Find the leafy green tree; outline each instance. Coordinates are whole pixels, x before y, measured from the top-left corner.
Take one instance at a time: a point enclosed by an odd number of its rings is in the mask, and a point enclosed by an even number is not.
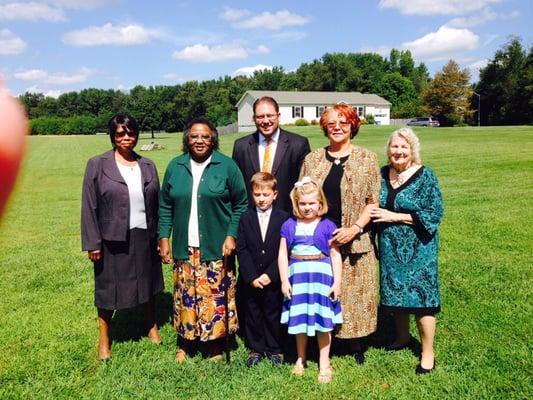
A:
[[[468,116],[472,114],[469,101],[472,95],[472,89],[469,84],[470,74],[468,69],[461,71],[457,62],[450,60],[443,68],[441,72],[436,73],[434,78],[424,89],[422,93],[422,110],[427,113],[436,116],[442,125],[449,126],[463,123]]]
[[[481,95],[481,121],[483,125],[518,124],[529,124],[533,122],[533,45],[529,50],[529,55],[525,51],[519,38],[513,37],[501,49],[496,52],[494,57],[485,68],[481,69],[479,81],[474,90]],[[477,108],[478,96],[472,99],[473,108]]]
[[[404,118],[416,116],[419,112],[420,106],[418,94],[414,85],[411,80],[401,75],[400,72],[394,72],[383,75],[381,79],[375,87],[376,93],[392,103],[391,114],[391,118]]]

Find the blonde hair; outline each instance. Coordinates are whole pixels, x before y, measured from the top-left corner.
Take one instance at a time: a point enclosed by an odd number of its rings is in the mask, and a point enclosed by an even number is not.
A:
[[[398,136],[406,140],[409,145],[411,149],[412,156],[412,162],[415,164],[421,165],[420,148],[420,142],[418,137],[413,130],[409,127],[402,127],[391,134],[388,139],[385,149],[388,164],[391,165],[389,148],[393,138]]]
[[[327,213],[328,209],[327,200],[323,191],[322,187],[309,177],[303,177],[302,180],[295,183],[295,186],[290,193],[291,203],[292,201],[293,214],[298,218],[303,218],[303,216],[300,212],[298,206],[298,201],[301,196],[306,195],[313,193],[317,193],[318,200],[322,207],[318,211],[318,216],[321,216]]]
[[[258,188],[267,187],[273,191],[277,191],[277,180],[273,174],[266,172],[257,172],[251,177],[250,184],[251,189]]]

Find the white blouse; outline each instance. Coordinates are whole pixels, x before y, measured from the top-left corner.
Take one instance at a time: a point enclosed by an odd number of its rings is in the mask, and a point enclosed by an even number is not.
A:
[[[129,229],[139,228],[142,229],[147,229],[146,214],[143,190],[142,189],[142,177],[140,168],[138,164],[134,166],[126,166],[116,162],[117,166],[128,187],[129,199]]]

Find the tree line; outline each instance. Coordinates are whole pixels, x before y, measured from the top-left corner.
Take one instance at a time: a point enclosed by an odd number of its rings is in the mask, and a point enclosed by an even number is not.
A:
[[[105,130],[108,119],[117,112],[127,112],[137,117],[143,131],[180,131],[190,119],[202,114],[218,125],[225,125],[237,121],[236,104],[246,90],[322,91],[354,91],[377,94],[391,102],[391,118],[407,118],[430,114],[436,116],[443,125],[450,125],[477,122],[478,99],[481,99],[481,120],[484,125],[501,124],[520,124],[533,122],[533,46],[526,52],[519,38],[512,37],[495,55],[481,71],[479,82],[471,86],[469,70],[460,70],[457,63],[451,59],[432,80],[424,63],[416,64],[409,50],[392,49],[388,57],[373,53],[327,53],[320,58],[303,64],[295,71],[289,72],[278,66],[268,70],[257,71],[251,76],[224,77],[200,82],[190,81],[178,85],[136,86],[127,93],[119,90],[90,88],[75,92],[64,93],[56,99],[39,93],[25,93],[19,97],[32,121],[32,132],[46,134],[54,131],[62,133],[86,133]]]

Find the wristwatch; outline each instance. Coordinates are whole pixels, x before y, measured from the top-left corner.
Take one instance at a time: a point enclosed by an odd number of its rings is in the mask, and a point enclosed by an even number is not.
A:
[[[364,233],[364,229],[359,225],[357,223],[353,225],[357,228],[358,228],[359,234],[363,234]]]

